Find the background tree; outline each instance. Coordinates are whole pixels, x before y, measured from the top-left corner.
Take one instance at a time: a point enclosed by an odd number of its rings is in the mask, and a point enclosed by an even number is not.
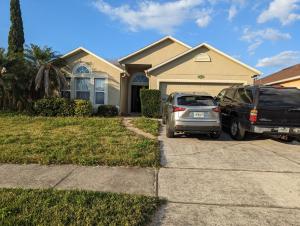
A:
[[[18,0],[11,0],[10,3],[10,15],[11,25],[9,33],[8,42],[8,56],[11,57],[15,57],[15,55],[22,55],[24,50],[24,46],[25,40],[24,36],[23,23],[20,5],[20,1]]]
[[[0,49],[0,107],[4,110],[22,110],[27,107],[30,100],[30,94],[29,89],[30,79],[32,76],[32,70],[22,57],[15,56],[14,59],[9,58],[6,53],[4,49]]]
[[[55,95],[61,95],[61,90],[67,83],[65,76],[62,72],[61,68],[66,65],[65,63],[56,52],[52,50],[52,48],[46,46],[40,47],[37,45],[32,44],[26,47],[25,52],[25,58],[36,71],[36,74],[34,80],[34,86],[36,91],[44,91],[41,95],[43,97],[47,97]],[[56,94],[55,91],[59,91]]]

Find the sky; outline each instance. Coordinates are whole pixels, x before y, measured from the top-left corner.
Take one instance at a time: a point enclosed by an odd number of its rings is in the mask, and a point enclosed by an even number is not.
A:
[[[263,72],[264,76],[294,64],[300,63],[300,0],[121,0],[20,0],[24,25],[26,44],[34,43],[43,46],[49,46],[59,53],[64,54],[80,46],[84,47],[104,58],[112,60],[118,59],[158,40],[167,35],[171,35],[177,39],[191,46],[195,46],[203,42],[207,43]],[[0,0],[0,47],[7,48],[7,38],[10,26],[9,11],[9,0]]]

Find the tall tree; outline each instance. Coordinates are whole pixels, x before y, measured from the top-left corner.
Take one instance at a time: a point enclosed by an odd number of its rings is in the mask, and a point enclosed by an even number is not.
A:
[[[11,25],[9,33],[8,42],[8,56],[10,57],[14,57],[14,56],[19,54],[23,54],[24,48],[25,39],[24,36],[23,23],[21,11],[20,2],[19,0],[11,0],[10,3],[10,15]]]

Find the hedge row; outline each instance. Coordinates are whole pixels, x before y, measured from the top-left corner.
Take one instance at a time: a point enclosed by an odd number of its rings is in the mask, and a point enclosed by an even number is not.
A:
[[[160,90],[156,90],[142,89],[140,93],[141,103],[141,107],[142,115],[146,117],[150,117],[159,118],[161,114],[161,94]]]
[[[35,115],[52,117],[61,116],[78,116],[87,117],[92,116],[93,112],[93,108],[91,102],[86,100],[69,100],[62,98],[47,98],[41,99],[36,101],[33,106],[33,112]],[[118,108],[115,106],[107,105],[103,105],[98,108],[97,116],[118,116]]]

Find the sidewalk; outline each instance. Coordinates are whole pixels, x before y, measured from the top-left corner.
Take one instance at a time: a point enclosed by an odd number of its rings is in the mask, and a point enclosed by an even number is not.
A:
[[[155,169],[149,168],[137,168],[115,167],[90,167],[71,165],[52,165],[48,166],[33,164],[26,165],[6,164],[0,164],[0,188],[51,188],[68,190],[73,189],[78,189],[107,192],[112,192],[134,194],[138,194],[152,196],[156,196],[156,174]]]

